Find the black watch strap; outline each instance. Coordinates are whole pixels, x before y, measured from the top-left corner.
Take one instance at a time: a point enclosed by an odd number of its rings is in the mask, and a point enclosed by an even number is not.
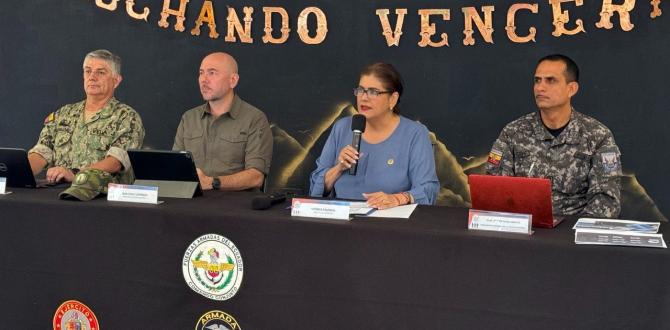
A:
[[[81,170],[77,168],[73,168],[69,170],[75,175],[77,175],[80,171]]]
[[[217,177],[213,177],[212,184],[212,188],[215,190],[219,190],[221,186],[221,184],[220,179]]]

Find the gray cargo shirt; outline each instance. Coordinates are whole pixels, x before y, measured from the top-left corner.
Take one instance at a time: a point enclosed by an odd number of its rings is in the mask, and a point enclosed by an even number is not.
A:
[[[617,217],[620,212],[620,178],[622,174],[619,149],[610,130],[601,123],[593,118],[573,110],[567,127],[556,137],[549,133],[542,122],[539,112],[530,113],[506,125],[493,145],[486,166],[487,173],[493,175],[536,177],[550,178],[552,184],[553,213],[571,215],[578,214],[599,217]]]
[[[207,103],[187,111],[183,115],[176,134],[173,149],[179,151],[188,151],[192,153],[196,166],[204,171],[206,175],[211,176],[231,175],[247,169],[254,168],[266,175],[269,171],[272,155],[273,140],[271,130],[265,114],[235,95],[230,110],[218,118],[214,118]]]

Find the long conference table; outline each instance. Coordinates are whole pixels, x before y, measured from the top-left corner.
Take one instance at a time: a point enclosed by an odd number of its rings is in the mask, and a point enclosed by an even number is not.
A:
[[[292,218],[284,204],[262,212],[250,209],[251,193],[206,192],[204,196],[190,200],[170,199],[159,205],[120,203],[97,199],[86,203],[57,200],[58,188],[41,189],[13,189],[12,195],[0,196],[1,237],[0,268],[2,329],[49,329],[59,304],[72,298],[86,304],[97,316],[101,329],[194,329],[199,318],[208,311],[221,310],[233,316],[244,329],[670,329],[670,252],[666,249],[574,245],[573,218],[554,229],[538,229],[530,236],[467,230],[467,209],[419,206],[410,219],[356,219],[349,221]],[[239,248],[244,264],[243,281],[238,293],[229,300],[215,302],[189,289],[182,274],[182,259],[189,244],[208,232],[223,235]]]

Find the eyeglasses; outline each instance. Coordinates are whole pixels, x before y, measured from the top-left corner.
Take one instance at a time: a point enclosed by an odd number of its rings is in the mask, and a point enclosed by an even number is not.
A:
[[[360,87],[358,87],[353,89],[353,94],[356,96],[362,96],[363,94],[367,94],[369,98],[370,97],[376,97],[380,95],[381,94],[390,94],[394,92],[392,91],[381,91],[375,88],[371,88],[367,89]]]

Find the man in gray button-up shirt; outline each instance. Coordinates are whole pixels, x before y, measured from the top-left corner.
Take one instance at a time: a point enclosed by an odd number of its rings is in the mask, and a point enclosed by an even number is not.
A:
[[[199,72],[199,85],[205,104],[187,111],[182,117],[174,141],[173,150],[190,151],[193,155],[202,189],[243,190],[261,187],[265,177],[269,171],[272,154],[272,135],[268,121],[264,113],[241,99],[234,91],[239,79],[236,60],[227,53],[212,53],[203,59]]]

